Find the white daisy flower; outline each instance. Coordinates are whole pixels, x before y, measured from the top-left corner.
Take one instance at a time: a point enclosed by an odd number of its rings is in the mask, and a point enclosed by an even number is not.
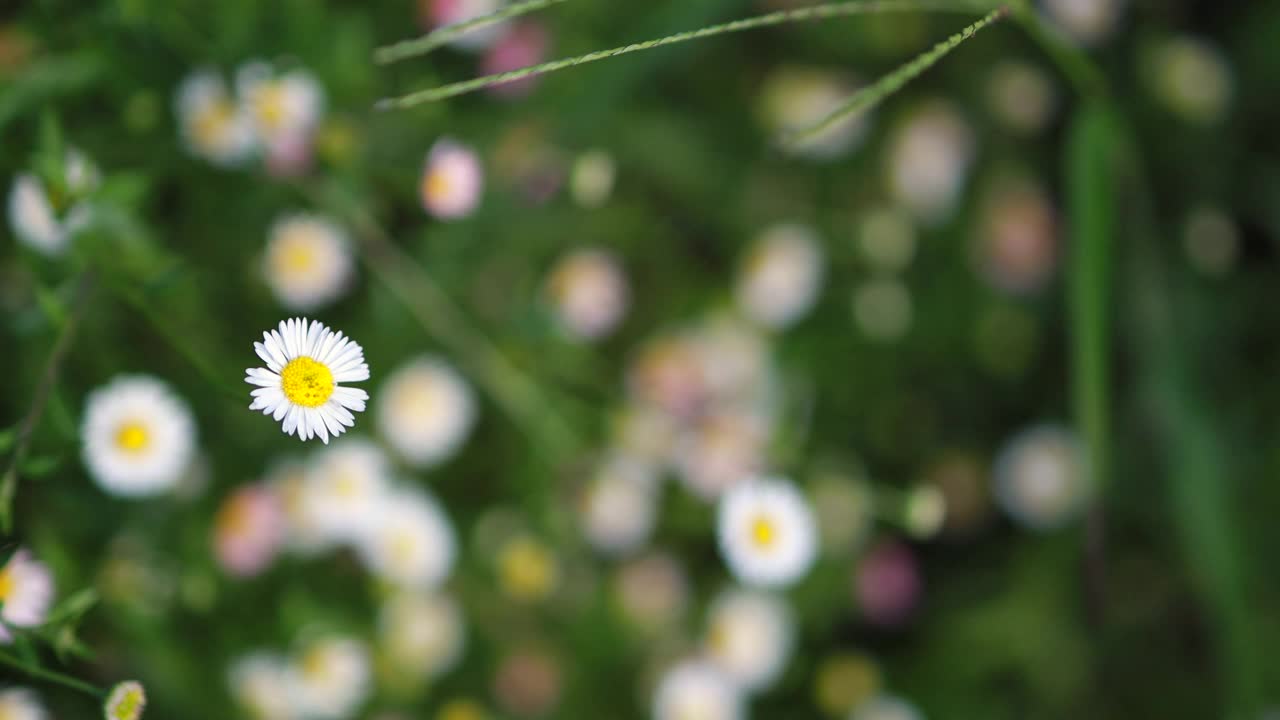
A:
[[[264,258],[264,273],[266,281],[281,304],[290,310],[308,311],[337,299],[347,288],[353,272],[352,254],[346,232],[331,220],[317,215],[301,213],[282,217],[275,222],[270,231]]]
[[[6,644],[12,641],[12,634],[7,626],[22,628],[38,626],[44,622],[55,594],[52,575],[46,566],[33,559],[29,551],[25,549],[18,549],[0,571],[0,627],[0,644]]]
[[[576,203],[581,207],[592,208],[600,207],[609,199],[614,187],[616,175],[616,165],[612,155],[602,150],[593,150],[580,155],[575,161],[571,170],[569,184],[570,193]]]
[[[190,409],[166,384],[155,378],[140,375],[119,377],[90,393],[87,399],[82,429],[83,459],[96,483],[109,493],[124,497],[152,496],[174,488],[191,465],[195,450],[196,427]]]
[[[850,716],[850,720],[924,720],[924,715],[912,704],[903,698],[887,695],[879,695],[859,705]]]
[[[622,555],[634,550],[647,541],[654,527],[657,505],[657,479],[650,467],[633,459],[614,456],[605,462],[587,487],[583,500],[582,517],[583,530],[589,542],[600,552],[611,555]]]
[[[228,672],[228,678],[232,696],[253,720],[296,720],[299,716],[294,704],[290,679],[290,669],[287,659],[274,653],[256,651],[241,657],[233,663]]]
[[[308,467],[302,499],[303,511],[315,530],[322,546],[342,542],[357,542],[374,526],[381,522],[385,496],[390,490],[390,470],[388,458],[379,447],[367,439],[348,436],[315,455]]]
[[[0,719],[7,720],[47,720],[51,717],[35,692],[29,689],[21,687],[11,687],[0,691]]]
[[[722,555],[734,575],[745,584],[763,586],[787,586],[800,579],[812,567],[817,548],[816,524],[808,502],[795,486],[783,479],[765,478],[741,483],[729,490],[720,501],[717,520],[717,534]]]
[[[264,343],[254,343],[256,353],[267,363],[267,368],[246,369],[246,382],[259,387],[251,392],[254,399],[250,407],[281,422],[284,432],[291,435],[296,431],[299,438],[305,441],[316,435],[327,445],[330,436],[336,437],[355,424],[352,411],[363,412],[368,396],[363,389],[343,387],[340,383],[368,380],[369,372],[361,346],[339,331],[335,332],[320,322],[299,318],[282,321],[276,330],[264,332]]]
[[[769,329],[783,329],[793,324],[811,309],[819,293],[823,272],[823,257],[819,240],[811,228],[797,224],[775,225],[764,231],[751,247],[741,269],[736,288],[736,297],[739,308],[752,320]]]
[[[674,666],[665,673],[655,690],[653,705],[653,720],[739,720],[746,717],[743,697],[732,681],[711,664],[698,661],[684,661]]]
[[[427,354],[409,361],[390,375],[380,390],[377,419],[380,432],[387,441],[407,462],[416,467],[434,466],[450,458],[468,438],[476,416],[476,404],[470,387],[458,372],[441,359]]]
[[[889,189],[895,200],[924,224],[936,226],[950,217],[964,185],[975,154],[975,141],[973,131],[959,111],[946,101],[932,100],[923,104],[894,132],[887,155]]]
[[[105,717],[109,720],[137,720],[141,718],[146,705],[146,696],[144,687],[138,681],[126,681],[117,684],[112,688],[103,706]]]
[[[313,75],[305,70],[297,69],[278,74],[269,64],[255,60],[242,66],[236,73],[236,87],[241,100],[262,144],[269,147],[279,142],[286,142],[301,135],[308,136],[314,131],[324,110],[324,97],[323,90]]]
[[[483,188],[484,172],[480,161],[473,149],[449,138],[442,138],[436,142],[426,157],[421,180],[420,191],[424,209],[433,216],[442,220],[460,219],[470,215],[478,205]]]
[[[714,600],[709,610],[707,635],[705,641],[708,658],[746,692],[756,692],[771,686],[784,670],[793,647],[795,630],[793,617],[789,607],[774,595],[758,591],[735,589],[722,593]]]
[[[597,249],[583,249],[571,253],[559,261],[551,273],[547,285],[547,293],[555,310],[560,326],[570,335],[581,340],[595,340],[606,336],[615,329],[626,313],[629,302],[629,289],[626,277],[614,256],[609,252]]]
[[[216,71],[208,68],[195,71],[184,79],[177,90],[175,108],[182,136],[188,152],[204,158],[217,165],[228,167],[238,165],[251,156],[255,146],[253,121],[244,108],[237,104],[221,75]]]
[[[993,469],[993,494],[998,505],[1017,523],[1031,530],[1045,531],[1057,528],[1069,521],[1083,508],[1089,493],[1089,480],[1083,446],[1075,434],[1066,428],[1052,425],[1041,425],[1022,431],[1006,444],[997,457]]]
[[[454,667],[461,658],[465,639],[464,622],[459,605],[449,595],[404,593],[395,595],[381,607],[378,622],[381,652],[397,672],[418,680],[437,677]]]
[[[456,542],[452,526],[446,514],[434,498],[421,490],[405,489],[386,495],[376,523],[369,527],[357,546],[357,551],[366,566],[377,576],[395,585],[406,588],[429,589],[437,587],[447,578],[452,569],[456,553]]]
[[[370,692],[372,671],[369,653],[365,645],[356,639],[344,637],[331,637],[311,642],[298,653],[289,665],[286,675],[292,699],[302,716],[319,720],[336,720],[352,716],[365,701]]]
[[[8,209],[11,227],[17,239],[36,251],[49,256],[56,256],[64,252],[71,237],[90,223],[91,207],[82,199],[98,185],[98,173],[90,161],[79,151],[72,149],[67,152],[63,179],[66,187],[56,188],[31,172],[17,175],[10,193]]]

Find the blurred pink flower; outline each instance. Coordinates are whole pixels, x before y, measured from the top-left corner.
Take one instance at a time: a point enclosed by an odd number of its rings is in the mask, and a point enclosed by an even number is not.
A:
[[[218,561],[225,571],[236,577],[250,577],[264,570],[274,558],[284,538],[284,515],[280,500],[270,488],[257,484],[243,486],[235,491],[224,501],[215,518],[214,549]]]
[[[300,131],[280,137],[271,142],[266,148],[265,165],[269,175],[276,178],[295,178],[306,174],[312,168],[314,153],[314,145],[311,131]]]
[[[891,627],[903,624],[912,614],[916,607],[922,588],[922,583],[914,556],[908,547],[896,541],[886,541],[876,545],[862,559],[856,571],[854,582],[854,594],[866,620],[874,625]]]
[[[484,172],[478,157],[472,148],[445,137],[437,141],[427,155],[420,185],[421,199],[425,210],[438,219],[447,220],[459,219],[469,216],[478,205],[483,188]]]
[[[549,35],[541,25],[533,22],[524,22],[514,26],[499,39],[486,53],[481,61],[481,73],[492,74],[512,71],[545,61],[549,46]],[[536,85],[538,78],[534,76],[493,86],[488,90],[492,95],[505,99],[516,99],[526,96]]]

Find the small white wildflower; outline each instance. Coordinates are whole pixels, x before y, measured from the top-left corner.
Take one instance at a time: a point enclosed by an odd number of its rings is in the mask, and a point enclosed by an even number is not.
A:
[[[717,533],[721,553],[733,574],[744,584],[775,587],[791,585],[807,573],[815,560],[817,545],[816,523],[808,502],[796,487],[786,480],[766,478],[741,483],[730,489],[720,501],[717,513]]]
[[[196,427],[189,407],[160,380],[146,376],[121,376],[90,393],[87,399],[82,430],[84,462],[98,485],[111,494],[126,497],[151,496],[174,488],[191,465],[195,450]]]
[[[353,271],[353,263],[349,240],[344,230],[329,219],[312,214],[293,214],[278,219],[270,230],[264,261],[264,274],[267,282],[279,301],[290,310],[309,311],[337,299],[348,287]]]

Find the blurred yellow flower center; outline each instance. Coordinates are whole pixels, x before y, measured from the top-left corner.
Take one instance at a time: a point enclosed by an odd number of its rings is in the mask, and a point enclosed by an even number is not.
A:
[[[316,680],[322,680],[326,678],[329,673],[329,664],[327,654],[321,649],[317,648],[309,651],[303,656],[302,663],[303,674],[309,678]]]
[[[284,89],[280,86],[274,84],[260,89],[256,99],[255,108],[260,121],[267,129],[272,130],[279,128],[283,124],[286,114],[286,102]]]
[[[483,720],[486,716],[483,709],[473,701],[465,700],[454,700],[445,705],[438,715],[438,720]]]
[[[399,532],[392,537],[390,542],[389,553],[391,561],[396,567],[409,567],[416,556],[416,545],[413,534],[408,532]]]
[[[0,601],[6,601],[12,593],[16,584],[13,576],[12,565],[12,560],[9,565],[0,570]]]
[[[123,695],[117,704],[110,708],[110,717],[116,720],[134,720],[138,717],[138,713],[141,708],[142,699],[142,695],[141,691],[135,688],[129,688]]]
[[[127,452],[135,453],[146,449],[150,443],[151,439],[150,433],[144,424],[134,421],[122,423],[117,430],[115,438],[117,447]]]
[[[777,529],[772,519],[764,515],[759,515],[753,521],[750,528],[751,541],[757,546],[763,549],[767,549],[773,546],[777,539]]]
[[[502,582],[508,594],[516,598],[526,600],[535,600],[546,596],[553,588],[557,581],[558,569],[552,556],[541,544],[528,538],[519,538],[508,543],[500,554],[499,563]]]
[[[423,182],[423,186],[422,190],[424,199],[429,200],[435,200],[440,198],[448,192],[450,185],[447,177],[445,173],[437,171],[428,172]]]
[[[291,361],[281,372],[282,381],[281,386],[284,394],[288,400],[296,405],[315,408],[323,405],[333,393],[335,386],[333,376],[329,368],[309,357],[301,356]]]
[[[225,100],[221,100],[212,104],[204,111],[198,114],[193,123],[193,135],[198,144],[205,148],[215,147],[219,144],[234,115],[234,108],[231,103]]]
[[[294,237],[286,239],[275,255],[275,259],[278,270],[286,274],[297,274],[304,273],[312,269],[315,264],[315,254],[312,247],[303,239]]]

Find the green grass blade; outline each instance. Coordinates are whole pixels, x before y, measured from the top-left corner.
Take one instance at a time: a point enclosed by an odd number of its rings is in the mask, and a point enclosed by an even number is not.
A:
[[[557,60],[506,72],[489,75],[420,91],[399,97],[379,100],[374,107],[381,110],[402,109],[429,102],[435,102],[500,84],[623,55],[714,36],[788,23],[819,20],[861,14],[884,12],[945,11],[976,13],[988,10],[991,4],[948,0],[857,0],[774,12],[646,41]],[[992,15],[1003,14],[1005,10],[997,10]]]
[[[796,146],[823,133],[839,122],[866,112],[877,105],[935,64],[943,57],[980,31],[1008,15],[1008,7],[1001,7],[989,13],[981,19],[900,67],[871,85],[855,93],[839,107],[811,126],[798,130],[783,138],[784,144]]]
[[[379,64],[388,64],[413,57],[427,54],[461,36],[473,31],[512,19],[565,1],[567,0],[525,0],[511,5],[489,14],[466,21],[445,26],[432,31],[420,37],[381,47],[375,50],[375,61]]]

